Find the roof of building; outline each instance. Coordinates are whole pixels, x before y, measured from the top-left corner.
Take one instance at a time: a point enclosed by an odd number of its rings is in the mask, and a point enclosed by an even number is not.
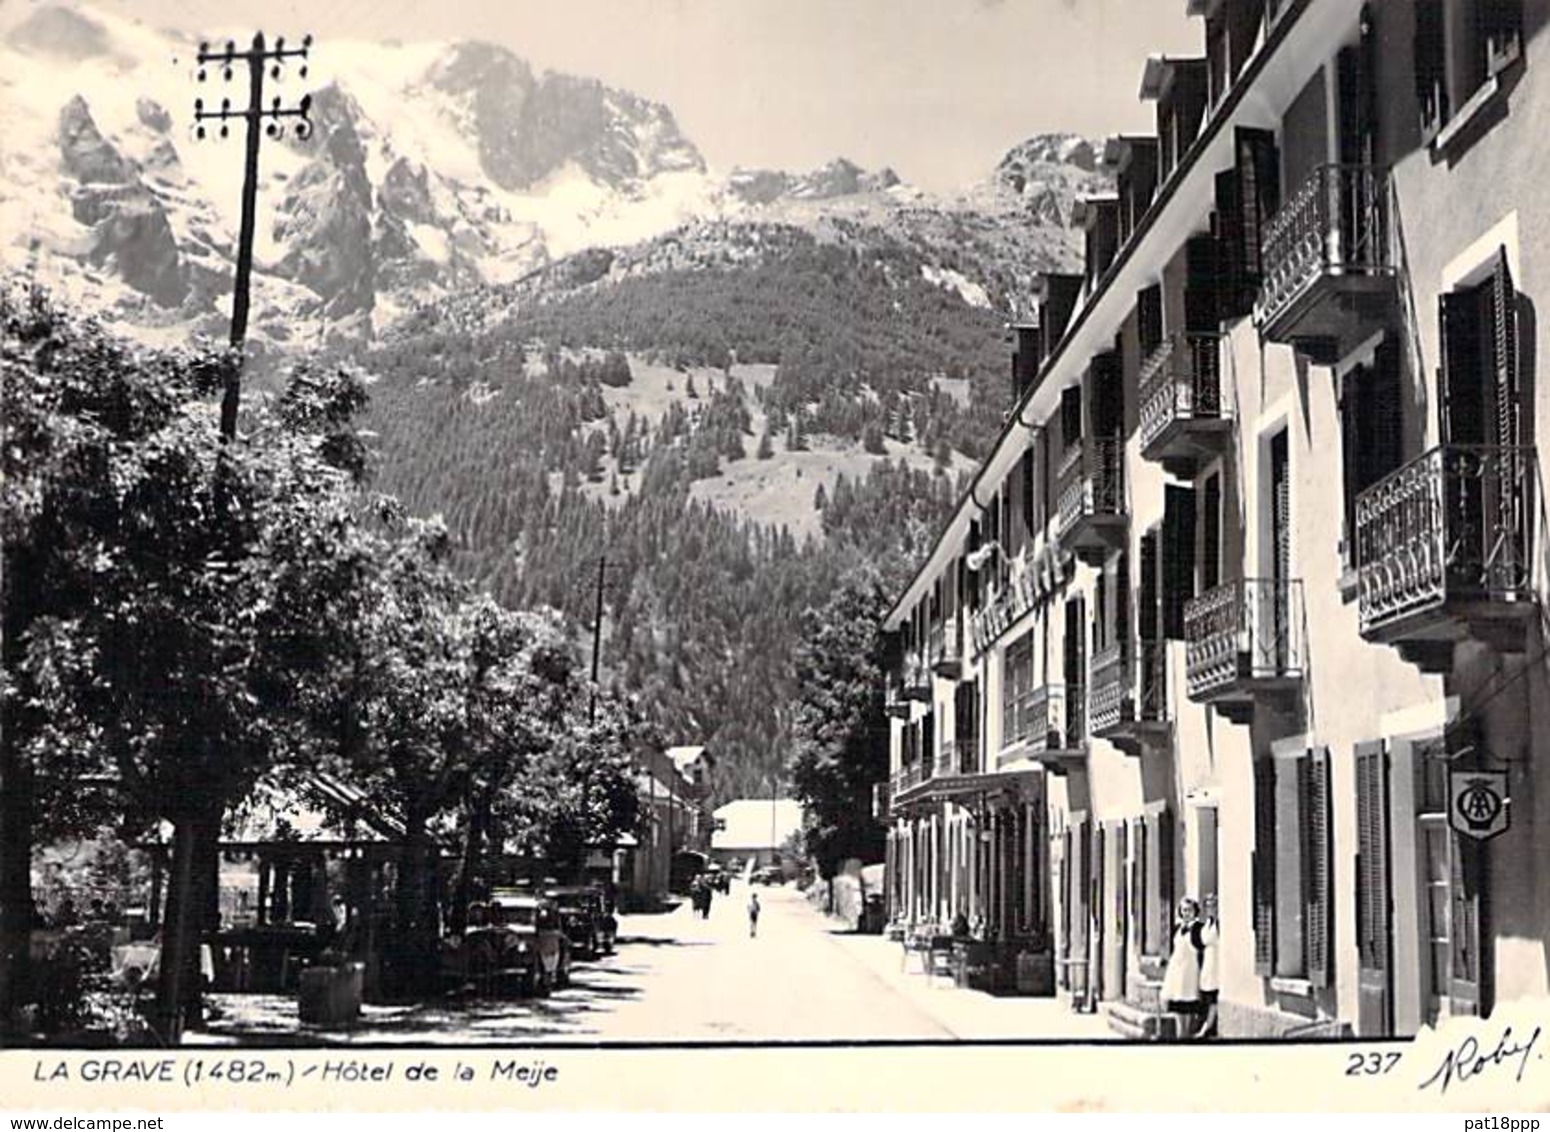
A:
[[[680,772],[704,758],[708,761],[712,761],[706,756],[706,747],[702,745],[695,746],[678,746],[667,748],[665,753],[673,762]]]
[[[800,803],[791,799],[740,799],[725,804],[714,811],[716,826],[711,839],[711,849],[744,850],[780,848],[802,825],[802,808]]]

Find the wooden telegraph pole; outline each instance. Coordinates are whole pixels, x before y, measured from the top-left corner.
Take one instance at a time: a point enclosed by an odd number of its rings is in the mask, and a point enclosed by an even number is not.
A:
[[[245,163],[229,345],[237,354],[227,376],[222,402],[220,426],[222,438],[229,440],[235,436],[239,404],[242,357],[248,323],[261,137],[279,138],[284,134],[286,119],[297,119],[293,128],[298,139],[310,136],[311,95],[304,95],[295,106],[285,106],[277,95],[266,109],[264,87],[266,76],[278,80],[286,60],[301,59],[299,76],[305,80],[312,36],[304,36],[299,47],[287,47],[282,36],[269,48],[263,33],[258,31],[247,51],[238,51],[234,41],[227,41],[223,50],[215,50],[208,42],[200,44],[198,80],[205,83],[211,67],[219,68],[225,81],[231,82],[240,64],[248,66],[249,94],[247,108],[234,108],[230,98],[222,98],[219,108],[208,108],[203,97],[195,101],[196,136],[202,140],[208,135],[207,123],[218,123],[219,137],[229,137],[232,121],[245,124]]]
[[[286,119],[295,119],[294,131],[299,138],[310,136],[310,94],[289,108],[277,96],[266,110],[264,103],[264,84],[266,76],[279,80],[286,60],[301,59],[300,77],[305,78],[312,39],[308,34],[298,47],[287,47],[282,37],[270,48],[261,32],[254,35],[250,48],[243,52],[229,39],[221,51],[201,42],[197,58],[199,83],[207,82],[212,66],[230,83],[242,63],[248,69],[249,95],[246,108],[234,108],[229,97],[221,99],[219,108],[207,107],[204,97],[194,100],[195,137],[203,141],[214,123],[221,138],[229,137],[233,121],[246,125],[245,163],[230,336],[232,355],[226,369],[219,430],[224,447],[235,440],[240,402],[240,387],[249,309],[261,132],[277,139],[284,133]],[[225,803],[216,790],[212,796],[178,800],[179,818],[174,822],[173,860],[163,938],[158,1026],[165,1041],[175,1043],[200,1001],[200,942],[217,900],[219,830]],[[216,521],[225,525],[228,506],[227,464],[224,457],[218,468],[214,494]]]

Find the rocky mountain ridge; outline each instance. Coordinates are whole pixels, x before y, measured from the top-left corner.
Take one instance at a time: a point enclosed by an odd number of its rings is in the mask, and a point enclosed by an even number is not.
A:
[[[1042,263],[1070,255],[1074,238],[1065,226],[1074,195],[1098,182],[1088,144],[1065,136],[1031,139],[984,182],[955,197],[921,193],[888,169],[868,171],[841,157],[809,173],[739,169],[723,177],[713,172],[666,107],[587,78],[539,72],[508,48],[485,43],[401,45],[334,43],[317,47],[307,84],[288,74],[273,88],[289,99],[312,93],[313,138],[263,146],[253,337],[270,346],[369,337],[412,313],[471,289],[507,284],[600,248],[626,248],[685,228],[713,232],[716,225],[796,225],[829,237],[837,227],[870,228],[920,244],[945,286],[994,302],[1013,263]],[[185,106],[200,92],[189,79],[188,44],[107,11],[55,4],[35,7],[0,23],[0,99],[21,111],[0,158],[0,258],[141,333],[175,339],[194,331],[223,334],[242,161],[237,143],[193,140]]]

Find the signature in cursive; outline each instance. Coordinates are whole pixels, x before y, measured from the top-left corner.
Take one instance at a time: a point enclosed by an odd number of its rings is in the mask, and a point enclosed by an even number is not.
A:
[[[1537,1026],[1525,1041],[1516,1041],[1509,1025],[1489,1052],[1482,1052],[1482,1043],[1473,1035],[1464,1038],[1455,1048],[1448,1050],[1437,1070],[1417,1087],[1424,1090],[1435,1085],[1439,1093],[1445,1093],[1453,1081],[1463,1082],[1503,1065],[1516,1065],[1515,1081],[1521,1081],[1530,1059],[1541,1036],[1541,1027]]]

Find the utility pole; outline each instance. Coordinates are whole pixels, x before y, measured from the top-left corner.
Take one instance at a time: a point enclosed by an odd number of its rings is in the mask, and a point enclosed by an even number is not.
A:
[[[300,47],[286,47],[284,37],[277,38],[273,47],[268,47],[263,32],[257,32],[247,51],[238,51],[235,42],[228,40],[223,50],[214,50],[208,42],[201,43],[197,58],[199,82],[206,82],[210,66],[219,67],[225,81],[232,81],[237,65],[246,63],[249,81],[249,97],[246,109],[234,109],[230,98],[223,98],[218,109],[208,109],[203,98],[195,100],[196,136],[202,140],[207,136],[206,122],[219,123],[219,136],[229,137],[231,121],[241,121],[246,127],[244,176],[229,343],[237,355],[227,374],[221,409],[220,432],[225,441],[235,438],[240,394],[240,382],[249,311],[261,132],[276,140],[284,133],[283,119],[298,119],[294,127],[298,139],[310,136],[311,95],[304,95],[295,107],[285,107],[277,96],[267,110],[264,105],[265,75],[279,81],[282,64],[289,59],[303,60],[299,75],[305,80],[312,36],[304,36]]]
[[[220,138],[229,137],[233,120],[246,125],[245,165],[230,338],[232,355],[226,370],[220,420],[223,457],[218,466],[214,495],[216,523],[227,526],[229,484],[228,447],[236,436],[250,295],[261,126],[271,139],[282,136],[285,119],[296,119],[295,132],[300,139],[310,135],[310,96],[304,96],[295,107],[285,107],[277,96],[267,111],[263,104],[265,74],[278,80],[285,60],[302,59],[301,78],[313,39],[306,35],[300,47],[287,48],[282,38],[270,49],[260,31],[247,51],[238,51],[235,41],[227,40],[223,51],[201,42],[197,57],[199,82],[207,81],[210,67],[219,67],[224,81],[231,82],[239,63],[248,67],[249,93],[247,109],[234,109],[230,98],[222,98],[218,109],[207,108],[204,98],[194,100],[195,137],[202,140],[208,136],[208,123],[217,123]],[[186,816],[174,822],[173,865],[163,937],[158,1027],[164,1040],[173,1045],[180,1036],[190,1009],[198,1007],[199,951],[203,931],[212,923],[218,895],[217,865],[219,829],[225,800],[217,798],[200,803],[197,816]]]

